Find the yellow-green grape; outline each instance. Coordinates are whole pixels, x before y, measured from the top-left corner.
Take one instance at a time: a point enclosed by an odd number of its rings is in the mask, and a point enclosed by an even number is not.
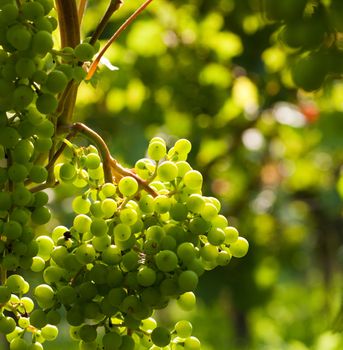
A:
[[[249,248],[249,244],[247,240],[246,239],[242,237],[238,237],[238,238],[234,243],[230,244],[230,250],[232,254],[232,256],[239,258],[245,256],[247,253]]]
[[[132,177],[128,176],[121,178],[118,184],[118,188],[121,193],[125,196],[129,197],[135,195],[138,190],[138,184],[136,180]]]
[[[153,141],[149,143],[148,150],[148,154],[150,158],[156,161],[158,161],[162,159],[166,156],[166,146],[164,142],[157,141]]]
[[[187,350],[200,350],[201,348],[201,344],[198,338],[192,336],[190,337],[185,339],[184,344],[184,349]]]
[[[179,321],[176,323],[174,328],[178,337],[183,338],[187,338],[191,336],[193,328],[191,323],[189,321],[183,320],[181,321]]]
[[[171,339],[171,335],[168,329],[164,327],[159,327],[161,326],[154,328],[151,334],[151,339],[154,344],[161,347],[167,346],[170,343]]]
[[[58,329],[56,326],[48,324],[49,325],[44,326],[41,330],[41,334],[43,338],[49,341],[55,340],[57,338],[58,334]]]
[[[184,174],[183,181],[186,186],[187,187],[192,190],[196,190],[201,189],[203,180],[201,173],[195,170],[191,170]]]
[[[193,292],[185,292],[179,296],[177,300],[177,304],[185,311],[191,311],[195,306],[196,302],[196,298]]]
[[[166,161],[164,162],[158,166],[157,170],[157,174],[160,180],[163,181],[171,181],[173,180],[177,177],[178,173],[178,169],[174,162],[168,161]]]

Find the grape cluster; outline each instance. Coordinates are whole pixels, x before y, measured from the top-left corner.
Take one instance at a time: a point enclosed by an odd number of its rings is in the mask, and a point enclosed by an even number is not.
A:
[[[341,21],[343,6],[341,0],[333,0],[328,4],[319,1],[297,0],[291,0],[276,2],[272,0],[264,0],[264,13],[269,20],[278,22],[281,27],[279,31],[279,38],[283,44],[292,49],[290,62],[292,77],[295,84],[306,91],[313,91],[319,89],[323,84],[327,77],[333,77],[343,75],[343,52],[338,41],[339,36],[338,34],[342,29]]]
[[[153,317],[154,310],[164,309],[173,298],[185,310],[192,310],[196,301],[194,293],[200,276],[207,270],[228,264],[232,257],[242,257],[247,253],[248,244],[220,213],[220,204],[217,199],[201,195],[202,175],[188,164],[186,160],[191,147],[190,142],[184,139],[178,140],[168,152],[164,141],[160,138],[152,138],[147,151],[149,157],[138,161],[130,175],[122,176],[116,174],[113,183],[104,183],[102,161],[96,149],[92,146],[85,148],[70,144],[72,152],[67,151],[63,162],[55,165],[55,174],[62,186],[65,182],[79,190],[71,203],[75,216],[71,227],[57,226],[50,236],[41,235],[35,239],[38,250],[31,267],[35,271],[42,271],[44,282],[32,291],[39,308],[33,309],[32,300],[23,313],[17,311],[19,318],[18,327],[10,317],[11,328],[4,319],[8,341],[26,342],[24,337],[17,337],[20,332],[33,332],[36,349],[40,349],[41,339],[52,340],[58,335],[56,326],[60,321],[60,308],[65,309],[71,337],[78,341],[81,350],[98,349],[110,350],[151,349],[195,350],[200,348],[200,341],[192,335],[192,325],[187,321],[179,321],[172,331],[157,324]],[[17,299],[28,291],[28,285],[21,276],[13,275],[8,279],[3,291],[11,308],[21,307],[24,298]],[[12,349],[23,349],[14,345]]]

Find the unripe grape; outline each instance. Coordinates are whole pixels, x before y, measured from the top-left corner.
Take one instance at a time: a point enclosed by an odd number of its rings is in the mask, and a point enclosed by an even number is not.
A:
[[[166,161],[164,162],[158,166],[157,170],[157,174],[161,181],[169,181],[167,182],[174,180],[178,174],[178,169],[174,162],[168,161]]]
[[[122,343],[122,339],[121,335],[115,332],[111,332],[107,333],[103,336],[102,341],[103,348],[104,350],[108,350],[119,349]]]
[[[39,95],[36,101],[36,106],[39,112],[43,114],[49,114],[55,112],[57,108],[58,102],[55,96],[51,94],[47,93],[42,93],[44,94]]]
[[[96,340],[97,334],[96,327],[89,325],[85,324],[87,325],[80,326],[82,327],[79,330],[79,338],[85,342],[91,342]]]
[[[158,268],[160,270],[164,272],[169,272],[175,270],[178,264],[178,259],[176,255],[173,251],[167,250],[163,250],[158,253],[155,257],[155,261]]]
[[[58,329],[56,326],[48,324],[49,325],[44,326],[41,330],[41,334],[43,338],[49,341],[55,340],[57,338],[58,334]]]
[[[79,44],[75,47],[74,52],[77,59],[83,62],[85,61],[89,61],[93,58],[95,51],[93,47],[93,46],[88,43],[82,43],[80,44]]]
[[[180,338],[187,338],[191,336],[193,327],[192,328],[192,324],[188,321],[184,320],[180,321],[178,321],[175,325],[175,330],[177,334]]]
[[[151,336],[152,342],[156,345],[162,347],[166,346],[170,343],[171,339],[171,336],[169,330],[164,327],[157,327],[152,331]]]
[[[183,181],[186,186],[187,187],[193,190],[196,190],[201,189],[203,180],[201,173],[195,170],[190,170],[184,175],[183,180]]]
[[[196,303],[196,298],[193,292],[186,292],[179,296],[179,297],[177,300],[177,304],[185,311],[191,311],[194,307]]]
[[[62,71],[56,70],[54,71],[53,71],[48,75],[44,86],[52,93],[58,93],[63,91],[67,85],[68,84],[68,80],[64,73]]]
[[[53,42],[52,35],[48,31],[42,30],[34,34],[32,40],[32,49],[35,53],[39,55],[44,56],[53,48]]]
[[[44,11],[45,12],[43,7],[39,2],[35,1],[33,2],[24,2],[21,6],[21,10],[23,18],[27,20],[34,21],[40,17],[42,17],[44,15]]]
[[[158,161],[165,157],[166,153],[166,148],[165,143],[154,141],[155,142],[150,142],[148,148],[148,154],[150,158],[156,161]]]
[[[82,264],[87,264],[92,262],[93,261],[94,261],[96,254],[94,247],[90,244],[82,244],[76,249],[75,254],[76,257],[78,261]]]
[[[249,248],[249,244],[247,240],[246,239],[242,237],[238,237],[238,238],[235,242],[230,244],[230,251],[232,254],[232,256],[239,258],[245,256],[247,253]]]
[[[24,25],[20,24],[15,24],[8,29],[6,33],[6,37],[8,41],[15,49],[20,50],[25,50],[29,48],[31,41],[32,36],[30,32]]]
[[[127,176],[120,179],[118,186],[119,191],[125,196],[129,196],[128,197],[132,196],[137,192],[138,188],[138,184],[136,180],[133,177]]]

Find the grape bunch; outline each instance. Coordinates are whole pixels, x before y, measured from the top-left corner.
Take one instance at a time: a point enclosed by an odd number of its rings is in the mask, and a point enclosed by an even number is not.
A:
[[[79,191],[71,203],[75,216],[71,227],[57,226],[50,236],[41,235],[35,239],[39,251],[33,259],[31,269],[43,273],[44,283],[35,287],[33,294],[39,308],[33,309],[32,300],[24,314],[17,311],[19,318],[18,326],[7,333],[7,340],[25,342],[25,337],[17,337],[23,333],[33,331],[36,349],[40,349],[41,339],[53,340],[58,334],[56,325],[60,322],[61,307],[65,309],[71,337],[78,341],[81,350],[96,349],[112,350],[155,349],[193,350],[200,349],[200,342],[192,333],[192,325],[187,321],[179,321],[172,331],[157,324],[153,317],[154,310],[165,308],[173,298],[183,310],[191,310],[196,303],[195,291],[199,278],[204,272],[229,263],[232,257],[242,257],[247,253],[248,243],[228,221],[220,212],[220,204],[217,198],[202,196],[202,174],[190,167],[186,160],[192,144],[182,138],[167,152],[165,142],[160,138],[152,138],[147,153],[149,157],[138,160],[130,175],[122,176],[115,173],[113,183],[104,183],[102,160],[94,147],[79,147],[70,143],[73,152],[67,152],[63,162],[55,164],[55,175],[62,185],[67,184]],[[5,287],[10,306],[21,305],[23,294],[28,293],[28,284],[20,276],[14,275],[9,277]],[[17,281],[14,288],[8,284],[11,277]],[[23,349],[14,345],[12,349]]]
[[[327,77],[334,77],[343,75],[343,54],[339,34],[342,29],[341,19],[343,7],[341,0],[333,0],[327,3],[319,1],[297,0],[285,0],[278,2],[271,0],[264,0],[263,4],[263,8],[266,18],[279,24],[278,33],[279,40],[290,49],[290,65],[292,77],[295,84],[306,91],[313,91],[319,89],[323,84]]]
[[[192,333],[192,325],[187,321],[178,321],[172,331],[157,324],[153,316],[155,311],[166,307],[174,299],[184,311],[192,309],[196,303],[195,292],[199,278],[204,272],[229,263],[232,257],[242,257],[248,252],[248,243],[220,212],[220,202],[215,198],[202,195],[202,175],[187,163],[187,156],[191,149],[190,141],[180,139],[168,151],[164,139],[154,137],[149,144],[146,158],[140,159],[133,169],[125,169],[112,157],[100,136],[83,125],[65,117],[66,111],[73,111],[72,89],[85,80],[87,67],[100,47],[94,38],[58,50],[54,47],[53,32],[58,26],[58,21],[51,15],[54,4],[53,0],[0,0],[0,264],[0,332],[5,335],[11,350],[42,350],[44,341],[54,341],[58,335],[58,326],[65,318],[70,326],[70,337],[78,341],[80,350],[114,350],[147,349],[200,350],[200,342]],[[46,188],[67,186],[71,191],[74,218],[71,227],[59,225],[49,234],[42,234],[40,226],[49,223],[51,216]],[[25,269],[41,275],[43,282],[35,286],[25,280]],[[87,147],[71,142],[78,132],[93,142]]]

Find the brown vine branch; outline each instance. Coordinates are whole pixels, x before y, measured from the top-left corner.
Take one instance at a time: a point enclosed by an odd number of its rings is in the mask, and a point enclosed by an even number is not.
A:
[[[87,80],[91,79],[95,72],[100,61],[102,57],[110,46],[119,36],[135,19],[153,0],[146,0],[127,20],[123,23],[113,35],[107,42],[103,48],[99,53],[96,58],[92,63],[87,74],[86,79]]]
[[[85,10],[87,6],[88,0],[80,0],[79,7],[78,6],[78,11],[79,25],[81,25],[83,17],[84,17]]]
[[[90,45],[94,45],[99,38],[103,31],[106,25],[113,14],[115,12],[122,6],[123,2],[123,0],[110,0],[109,6],[108,7],[102,19],[99,23],[92,36],[90,40]]]

